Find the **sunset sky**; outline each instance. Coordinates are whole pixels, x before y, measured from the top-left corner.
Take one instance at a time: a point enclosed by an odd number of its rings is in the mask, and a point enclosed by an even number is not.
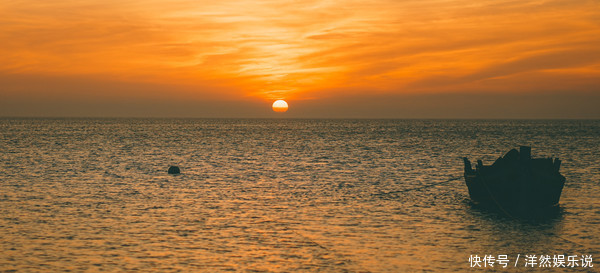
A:
[[[272,1],[136,0],[58,0],[54,1],[6,0],[0,2],[0,116],[98,116],[211,117],[472,118],[600,118],[600,0],[550,0],[546,1],[386,0],[371,1],[335,0]],[[270,106],[276,99],[285,99],[291,107],[287,113],[274,113]]]

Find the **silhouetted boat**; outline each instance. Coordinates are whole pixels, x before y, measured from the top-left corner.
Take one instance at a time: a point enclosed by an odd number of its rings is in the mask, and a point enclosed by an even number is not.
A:
[[[484,166],[481,160],[477,161],[476,169],[474,171],[468,158],[464,157],[465,171],[464,176],[471,200],[475,203],[496,207],[506,214],[513,217],[525,217],[538,215],[552,208],[557,208],[562,190],[565,182],[565,177],[559,173],[561,163],[560,159],[545,158],[531,159],[531,147],[521,146],[519,152],[515,149],[510,150],[505,156],[498,159],[490,166]]]

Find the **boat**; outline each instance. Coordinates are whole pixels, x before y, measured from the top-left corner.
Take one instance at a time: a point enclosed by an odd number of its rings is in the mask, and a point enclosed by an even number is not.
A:
[[[498,159],[490,166],[484,166],[482,160],[478,160],[474,170],[468,158],[464,156],[464,176],[471,200],[476,204],[495,207],[505,214],[515,218],[528,217],[542,214],[558,207],[560,198],[566,179],[560,172],[561,159],[555,158],[531,158],[531,146],[521,146],[519,150],[513,149]]]

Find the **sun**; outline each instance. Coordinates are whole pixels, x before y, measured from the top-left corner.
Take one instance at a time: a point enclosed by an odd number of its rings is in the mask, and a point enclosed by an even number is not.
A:
[[[272,106],[273,110],[273,111],[277,112],[281,112],[282,113],[287,111],[288,109],[288,105],[286,101],[282,100],[278,100],[274,102]]]

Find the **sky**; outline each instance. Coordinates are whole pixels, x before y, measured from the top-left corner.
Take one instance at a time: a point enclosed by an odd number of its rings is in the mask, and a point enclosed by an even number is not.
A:
[[[338,0],[266,1],[234,0],[223,1],[189,0],[57,0],[53,1],[5,0],[0,2],[0,116],[161,117],[224,117],[247,118],[260,117],[321,118],[600,118],[600,0],[519,0],[376,0],[370,1]],[[290,107],[287,113],[274,113],[270,106],[276,99],[285,99]]]

